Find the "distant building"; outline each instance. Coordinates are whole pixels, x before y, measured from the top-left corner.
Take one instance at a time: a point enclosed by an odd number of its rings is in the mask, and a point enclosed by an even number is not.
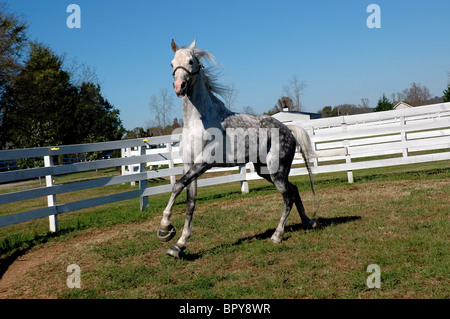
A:
[[[401,109],[412,108],[412,106],[407,103],[403,101],[402,101],[398,103],[394,106],[393,110],[394,108],[394,110]]]
[[[317,119],[322,117],[321,114],[316,113],[304,112],[293,111],[289,111],[288,108],[284,108],[283,111],[276,113],[271,116],[283,123],[287,123],[297,121],[307,121],[311,119]]]

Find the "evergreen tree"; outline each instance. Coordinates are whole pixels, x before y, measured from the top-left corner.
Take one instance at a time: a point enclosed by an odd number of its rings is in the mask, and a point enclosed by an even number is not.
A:
[[[31,46],[29,59],[26,63],[24,69],[19,73],[11,84],[7,85],[2,101],[3,119],[3,129],[6,134],[6,141],[9,147],[18,148],[38,147],[62,144],[60,133],[54,128],[58,126],[62,114],[61,105],[68,105],[75,107],[74,99],[77,90],[69,84],[69,74],[61,69],[62,60],[53,54],[49,48],[34,42]]]
[[[18,72],[21,68],[21,58],[25,50],[27,39],[25,32],[27,27],[25,23],[19,20],[19,18],[12,14],[7,13],[0,2],[0,98],[6,86]]]
[[[12,83],[7,86],[0,104],[3,113],[2,128],[4,134],[2,147],[15,148],[24,148],[83,143],[121,139],[124,131],[118,112],[101,94],[100,86],[89,82],[83,82],[80,86],[72,85],[69,73],[62,69],[62,59],[53,53],[50,48],[40,44],[32,43],[30,50],[29,58],[25,64],[24,68],[16,77]]]
[[[6,138],[4,126],[4,115],[5,111],[2,106],[1,102],[5,93],[7,85],[11,84],[14,78],[22,68],[21,59],[24,53],[27,40],[25,32],[27,27],[25,23],[21,22],[17,17],[12,14],[7,13],[1,2],[0,4],[0,147],[6,143],[5,140]]]
[[[448,88],[443,91],[444,95],[443,98],[443,102],[450,102],[450,81],[447,87]]]
[[[388,98],[387,99],[384,93],[383,96],[379,99],[376,108],[373,110],[376,112],[380,111],[384,111],[393,110],[394,105],[390,102]]]

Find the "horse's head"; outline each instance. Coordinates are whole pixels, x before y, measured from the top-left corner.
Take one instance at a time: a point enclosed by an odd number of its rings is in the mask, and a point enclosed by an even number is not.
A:
[[[200,70],[203,66],[196,56],[194,51],[196,43],[196,40],[193,41],[189,47],[184,47],[180,49],[176,43],[172,39],[171,45],[172,49],[175,54],[174,58],[171,63],[173,70],[173,74],[174,80],[173,85],[176,93],[178,97],[182,97],[186,95],[188,89],[193,83]]]

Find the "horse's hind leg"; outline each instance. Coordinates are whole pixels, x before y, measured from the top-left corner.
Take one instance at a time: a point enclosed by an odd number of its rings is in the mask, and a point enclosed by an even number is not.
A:
[[[288,181],[288,176],[280,171],[274,174],[264,174],[261,169],[260,165],[255,165],[256,172],[262,177],[274,185],[281,194],[283,198],[285,204],[282,216],[278,225],[271,239],[274,243],[278,243],[282,240],[280,237],[284,234],[285,228],[286,223],[293,205],[295,203],[301,219],[304,225],[309,228],[313,228],[316,224],[314,219],[309,219],[305,212],[305,210],[300,196],[297,187],[293,184]]]
[[[268,174],[267,172],[263,172],[263,168],[259,165],[254,165],[256,171],[258,175],[274,185],[281,194],[283,198],[285,204],[282,216],[278,225],[274,233],[271,238],[274,243],[278,243],[282,240],[280,238],[284,233],[286,222],[291,210],[294,203],[294,198],[292,195],[292,188],[288,185],[290,184],[287,179],[288,173],[283,173],[283,169],[274,174]]]
[[[289,185],[290,183],[285,180],[277,180],[276,177],[272,177],[273,182],[278,191],[280,192],[283,197],[284,203],[284,209],[279,223],[274,233],[271,238],[274,243],[278,243],[282,240],[280,237],[284,234],[285,230],[285,226],[291,210],[294,203],[292,193],[292,189]]]
[[[299,214],[302,221],[302,224],[308,228],[313,228],[317,226],[316,221],[313,219],[308,218],[308,216],[306,215],[304,207],[297,187],[291,183],[289,183],[292,189],[291,193],[293,194],[293,198],[294,202],[295,203]]]

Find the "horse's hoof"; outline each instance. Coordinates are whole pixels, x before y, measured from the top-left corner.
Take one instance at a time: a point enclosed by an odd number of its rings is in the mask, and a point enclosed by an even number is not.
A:
[[[272,235],[271,239],[274,244],[278,244],[282,242],[281,241],[280,237],[274,234],[275,235]]]
[[[173,245],[167,252],[167,254],[177,259],[182,258],[186,255],[185,254],[183,251],[184,249],[181,248],[177,245]]]
[[[308,228],[311,229],[317,228],[319,226],[318,222],[314,219],[311,219],[308,224]]]
[[[158,231],[157,236],[160,241],[167,242],[171,240],[176,234],[176,230],[174,226],[172,225],[170,225],[168,230],[160,229]]]

